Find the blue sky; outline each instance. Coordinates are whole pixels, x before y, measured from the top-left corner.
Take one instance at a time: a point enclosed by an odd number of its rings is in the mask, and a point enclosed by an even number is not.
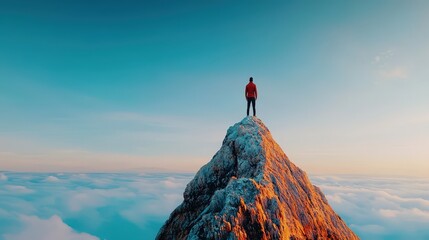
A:
[[[183,2],[159,1],[154,3],[141,1],[1,1],[0,6],[0,125],[0,169],[20,171],[102,171],[168,170],[193,172],[209,160],[219,147],[228,127],[242,119],[245,113],[244,86],[252,75],[259,90],[257,105],[258,116],[267,124],[275,138],[295,163],[312,174],[355,173],[377,175],[409,175],[428,176],[429,108],[428,90],[429,36],[429,3],[425,1],[359,1],[302,2],[284,1],[265,3],[258,1],[187,1]]]

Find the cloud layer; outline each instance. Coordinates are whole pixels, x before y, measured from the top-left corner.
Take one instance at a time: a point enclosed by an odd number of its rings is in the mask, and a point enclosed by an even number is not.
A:
[[[25,239],[110,239],[154,239],[157,232],[170,213],[182,200],[182,195],[185,187],[194,174],[169,174],[163,173],[137,174],[113,173],[91,174],[55,173],[25,173],[3,172],[0,175],[0,239],[8,240]],[[362,239],[429,239],[429,232],[426,228],[429,224],[429,179],[355,177],[357,176],[312,176],[312,182],[321,188],[333,208]]]
[[[429,239],[429,230],[426,229],[429,224],[429,188],[429,179],[395,178],[386,178],[356,177],[350,176],[334,177],[318,176],[312,178],[313,184],[319,186],[325,194],[329,202],[334,209],[350,226],[362,239]]]
[[[26,173],[4,172],[1,175],[0,188],[0,238],[5,240],[26,239],[30,236],[34,239],[54,240],[65,239],[154,239],[158,230],[170,213],[182,200],[182,194],[187,182],[191,179],[192,175],[188,174],[113,174],[108,173],[98,174],[42,173]]]
[[[41,219],[35,216],[29,216],[23,215],[19,218],[24,225],[24,228],[19,233],[15,234],[5,234],[4,238],[8,240],[17,240],[40,239],[45,239],[49,240],[51,239],[74,240],[95,240],[99,238],[86,233],[77,233],[62,221],[61,217],[54,215],[48,219]]]

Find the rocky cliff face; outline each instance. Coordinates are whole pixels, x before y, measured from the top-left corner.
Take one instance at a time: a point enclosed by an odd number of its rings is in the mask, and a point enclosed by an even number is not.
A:
[[[261,121],[254,117],[247,117],[240,122],[229,128],[221,148],[215,155],[211,161],[200,169],[194,178],[186,187],[183,203],[175,209],[159,232],[157,238],[161,240],[180,239],[196,240],[201,239],[249,239],[253,240],[268,239],[359,239],[349,228],[344,221],[332,210],[320,189],[310,183],[306,173],[293,164],[274,140],[269,131]]]

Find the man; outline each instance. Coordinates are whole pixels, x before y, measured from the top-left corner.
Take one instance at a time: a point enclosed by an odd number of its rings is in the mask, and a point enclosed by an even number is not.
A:
[[[247,100],[247,116],[249,116],[249,113],[250,103],[252,103],[253,111],[253,116],[256,116],[255,103],[255,102],[257,98],[257,90],[256,86],[253,82],[253,77],[250,77],[249,82],[246,86],[245,89],[245,97]]]

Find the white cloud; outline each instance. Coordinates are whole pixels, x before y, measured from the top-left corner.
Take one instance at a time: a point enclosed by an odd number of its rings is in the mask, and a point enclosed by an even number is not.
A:
[[[148,173],[142,174],[113,173],[95,174],[91,173],[81,174],[63,173],[60,178],[61,184],[53,184],[46,180],[51,176],[60,176],[55,174],[35,173],[20,173],[8,172],[8,182],[0,182],[0,231],[11,239],[22,239],[29,236],[31,231],[37,228],[44,229],[46,235],[51,232],[58,239],[67,239],[67,236],[75,236],[77,240],[88,235],[79,232],[91,233],[92,237],[96,236],[104,239],[115,239],[110,233],[120,234],[126,239],[137,239],[137,235],[153,239],[161,226],[171,213],[183,200],[183,191],[193,175],[189,174]],[[417,178],[385,178],[342,176],[316,176],[311,178],[313,183],[321,188],[333,208],[362,239],[387,239],[391,237],[413,239],[429,239],[429,222],[429,179]],[[59,232],[54,228],[44,228],[48,223],[52,226],[58,226]],[[45,237],[36,232],[30,235]],[[64,219],[68,226],[60,219]]]
[[[117,173],[105,173],[101,174],[87,173],[62,173],[60,178],[61,184],[52,184],[51,180],[56,180],[58,174],[35,173],[21,173],[11,172],[7,174],[14,184],[0,181],[0,227],[0,233],[8,235],[9,239],[22,239],[28,237],[30,229],[34,224],[24,224],[26,217],[23,221],[20,216],[33,216],[32,220],[26,222],[45,224],[59,222],[59,219],[49,219],[54,215],[59,218],[66,219],[70,226],[78,232],[88,232],[95,236],[105,239],[116,239],[119,233],[125,239],[137,239],[144,235],[148,239],[153,239],[157,232],[170,213],[182,200],[182,196],[186,183],[190,181],[191,175],[187,174],[170,174],[164,173],[160,174],[148,173],[143,174]],[[44,229],[48,233],[54,231],[56,239],[65,239],[58,235],[55,229]],[[43,237],[30,239],[47,239]]]
[[[5,173],[0,173],[0,180],[5,181],[9,180],[8,179],[7,175],[3,174]]]
[[[429,179],[415,178],[378,178],[370,177],[338,176],[334,178],[330,177],[316,177],[312,178],[313,183],[321,188],[325,194],[330,204],[334,209],[351,227],[362,239],[387,239],[392,236],[395,238],[407,236],[411,239],[425,239],[429,238],[429,232],[426,228],[429,223],[429,194],[426,190],[429,186]]]
[[[409,78],[409,69],[402,59],[396,56],[395,55],[393,50],[387,50],[376,55],[373,59],[372,63],[374,66],[377,79],[377,83],[380,83],[380,81],[395,80],[403,80]]]
[[[26,240],[30,239],[51,240],[95,240],[99,238],[86,233],[79,233],[73,230],[71,227],[64,223],[60,217],[56,215],[54,215],[47,219],[42,219],[35,216],[29,216],[23,215],[19,218],[25,227],[18,233],[14,234],[7,234],[3,235],[5,240]]]
[[[187,183],[191,180],[189,175],[160,176],[150,182],[150,174],[147,178],[143,178],[133,183],[132,187],[138,190],[139,194],[147,195],[147,197],[137,204],[134,204],[120,212],[121,216],[136,224],[136,225],[143,226],[149,221],[154,218],[162,219],[168,217],[171,212],[183,201],[183,192]]]
[[[400,211],[389,209],[380,209],[379,211],[380,215],[385,217],[388,218],[392,218],[397,217],[397,216],[399,212]]]
[[[164,219],[176,208],[183,199],[182,195],[178,193],[164,193],[159,195],[152,199],[147,199],[142,202],[135,204],[128,209],[121,211],[119,214],[128,220],[139,226],[143,226],[155,218],[159,218]],[[179,191],[184,191],[181,187]],[[161,228],[162,220],[159,227]]]
[[[382,52],[376,55],[373,59],[372,64],[378,65],[382,65],[386,63],[388,60],[394,56],[394,51],[392,50],[389,50]]]
[[[35,191],[24,186],[16,185],[6,185],[5,188],[10,191],[15,192],[13,193],[26,194],[32,193]]]
[[[171,116],[166,116],[148,115],[137,112],[106,112],[96,117],[102,120],[108,121],[129,122],[138,122],[136,123],[152,126],[170,128],[172,127],[172,124],[177,124],[178,122],[182,123],[187,121],[186,120]]]
[[[12,171],[52,172],[58,170],[70,172],[127,172],[139,170],[149,170],[154,169],[158,171],[172,171],[172,169],[179,171],[190,171],[187,169],[198,169],[201,159],[198,155],[184,155],[180,154],[170,155],[164,153],[159,156],[147,156],[144,154],[136,154],[96,152],[79,149],[45,149],[43,154],[23,154],[19,149],[15,152],[6,154],[0,151],[0,168]],[[141,141],[139,133],[125,133],[127,141],[135,143]],[[182,134],[184,142],[188,141],[189,147],[191,144],[189,134]],[[172,140],[168,133],[164,133],[160,140]],[[145,141],[149,141],[150,137],[145,136]],[[132,135],[136,135],[137,139],[132,139]],[[152,135],[157,135],[153,132]]]
[[[59,180],[60,179],[54,176],[48,176],[45,180],[45,181],[50,182],[58,182]]]
[[[404,67],[396,67],[388,69],[383,69],[379,71],[379,75],[382,79],[386,80],[399,79],[407,79],[409,76],[408,69]]]
[[[116,188],[112,189],[81,189],[76,191],[72,191],[68,194],[69,196],[67,201],[70,211],[79,211],[83,210],[87,208],[96,208],[106,206],[108,206],[109,202],[115,199],[126,199],[136,197],[135,193],[134,193],[129,190],[122,188]]]
[[[175,178],[171,177],[167,177],[165,181],[164,179],[162,182],[166,188],[176,188],[184,186],[182,185],[184,184],[180,181],[177,181]]]
[[[377,56],[374,57],[374,59],[373,63],[377,63],[380,62],[381,58],[381,57],[377,55]]]
[[[361,232],[370,233],[377,233],[377,234],[385,232],[385,228],[379,225],[372,224],[368,225],[359,225],[351,224],[350,227],[352,230]]]
[[[332,194],[334,195],[329,195],[325,197],[327,198],[329,202],[334,202],[341,203],[343,200],[339,194]]]

